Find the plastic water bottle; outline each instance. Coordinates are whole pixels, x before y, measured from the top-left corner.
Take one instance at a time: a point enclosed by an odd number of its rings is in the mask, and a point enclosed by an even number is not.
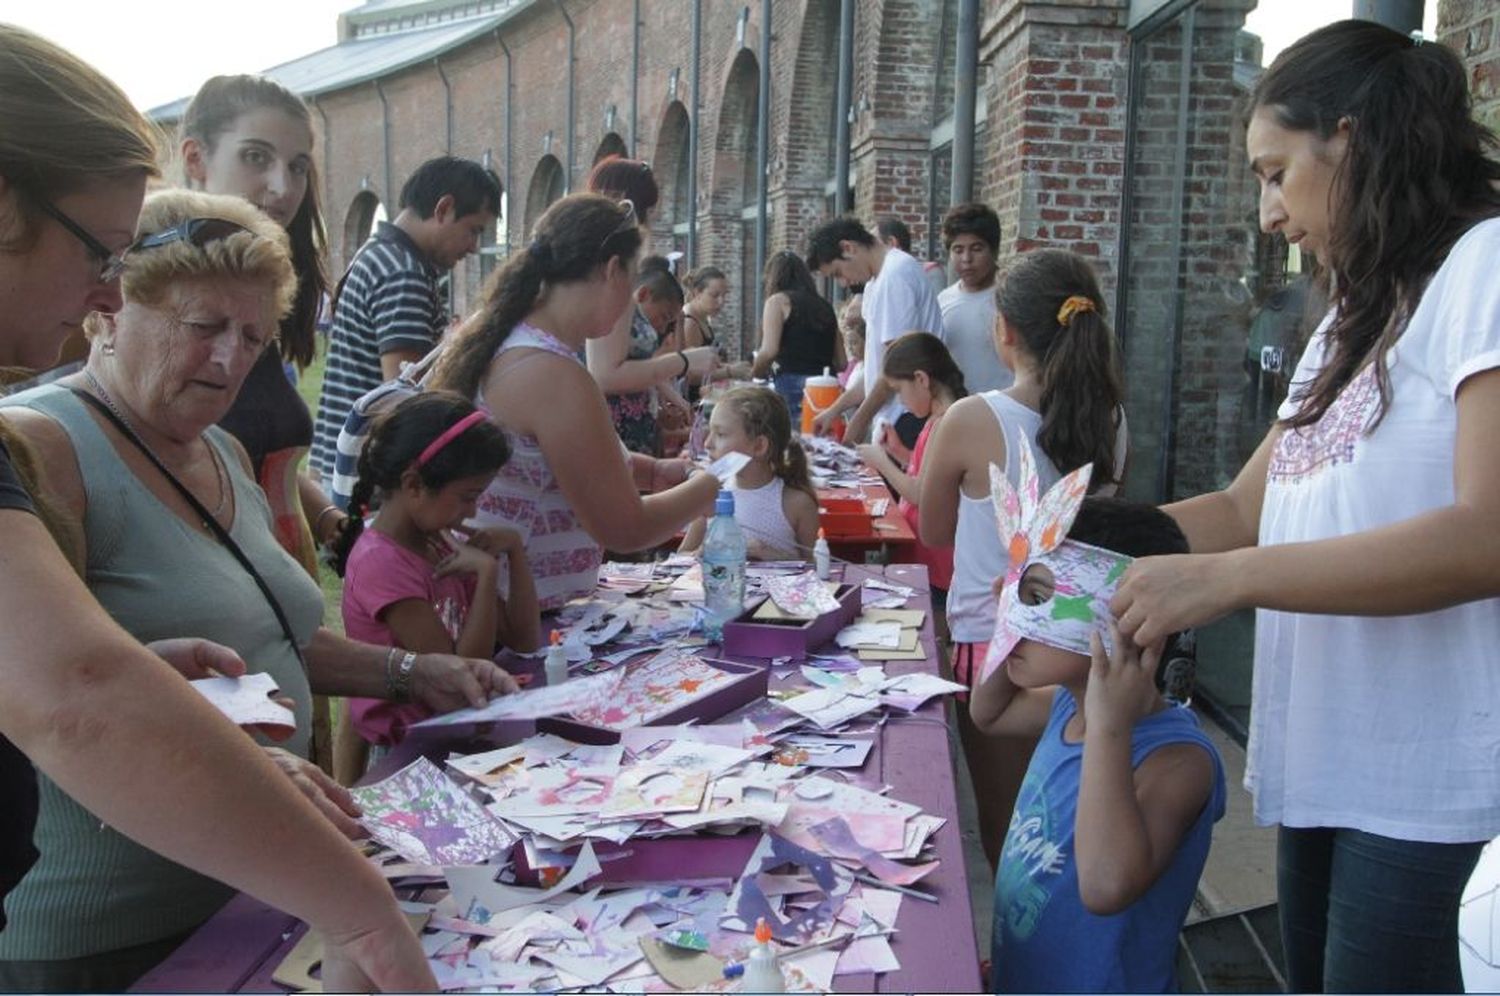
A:
[[[745,575],[747,552],[746,542],[734,516],[734,497],[732,491],[721,490],[716,498],[715,515],[708,524],[702,550],[701,559],[705,598],[705,633],[715,644],[721,641],[724,624],[736,618],[744,609]]]

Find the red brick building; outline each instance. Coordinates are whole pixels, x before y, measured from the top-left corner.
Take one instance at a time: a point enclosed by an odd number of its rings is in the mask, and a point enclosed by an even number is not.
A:
[[[861,217],[896,214],[910,223],[919,256],[941,252],[933,228],[950,202],[959,0],[854,0],[853,75],[847,112],[838,102],[840,0],[772,0],[769,55],[762,45],[762,3],[743,0],[370,0],[339,19],[339,45],[269,70],[313,105],[336,273],[418,163],[442,152],[483,160],[505,180],[508,209],[484,254],[454,270],[451,293],[456,311],[476,306],[483,277],[558,196],[581,187],[593,162],[614,151],[650,161],[663,194],[652,224],[657,249],[686,249],[695,224],[692,262],[718,264],[731,275],[732,295],[720,338],[746,354],[756,342],[756,224],[764,182],[768,250],[801,245],[806,232],[834,206],[837,122],[849,119],[852,206]],[[1127,490],[1138,498],[1163,501],[1226,485],[1261,437],[1285,389],[1305,299],[1301,260],[1280,241],[1258,235],[1256,186],[1244,163],[1242,101],[1263,65],[1261,40],[1243,29],[1252,10],[1285,17],[1301,0],[979,0],[974,193],[1001,214],[1005,256],[1041,245],[1061,245],[1096,259],[1126,355],[1132,454]],[[1437,35],[1466,61],[1480,116],[1500,127],[1500,14],[1495,0],[1438,0]],[[1248,704],[1248,666],[1203,668],[1201,680],[1231,719]],[[1200,634],[1217,663],[1248,661],[1249,620],[1231,619]],[[757,170],[763,60],[768,62],[766,172]],[[695,109],[692,22],[695,3],[701,14]],[[181,104],[157,109],[158,119],[180,115]]]

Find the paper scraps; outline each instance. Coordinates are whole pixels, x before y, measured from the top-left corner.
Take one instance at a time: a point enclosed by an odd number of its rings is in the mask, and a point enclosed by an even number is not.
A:
[[[744,453],[736,451],[730,451],[707,465],[705,469],[726,487],[731,487],[738,472],[750,463],[751,457]]]
[[[264,672],[235,677],[218,676],[193,680],[189,684],[237,726],[251,726],[285,727],[288,731],[296,729],[296,721],[292,710],[271,698],[279,689],[274,678]]]
[[[860,648],[865,647],[894,649],[900,646],[902,629],[898,622],[873,622],[866,620],[860,620],[840,630],[836,638],[838,646]]]
[[[598,677],[614,676],[616,682],[607,696],[594,696],[583,706],[571,710],[571,716],[580,722],[616,730],[645,725],[734,681],[739,675],[713,666],[695,655],[669,651]],[[575,681],[558,687],[566,688]]]
[[[926,672],[915,672],[893,677],[886,681],[879,698],[883,704],[909,712],[914,711],[936,695],[968,691],[967,687]]]
[[[678,770],[652,765],[638,765],[622,769],[614,780],[613,792],[599,811],[600,818],[610,819],[698,810],[710,779],[707,771]]]
[[[788,616],[801,619],[814,619],[825,613],[839,611],[840,604],[829,589],[829,583],[819,579],[813,571],[791,576],[772,576],[765,579],[765,588],[775,606]]]
[[[862,767],[873,746],[873,740],[869,738],[843,737],[820,737],[808,735],[791,735],[778,744],[773,759],[782,764],[813,767],[854,768]]]
[[[349,790],[364,812],[360,821],[373,838],[414,863],[430,865],[454,865],[486,862],[514,845],[516,838],[429,760],[420,758],[381,782]]]
[[[841,817],[835,817],[827,821],[809,826],[808,831],[831,857],[855,860],[883,882],[895,885],[908,886],[924,877],[937,868],[940,863],[936,860],[918,865],[905,865],[884,856],[860,843],[855,837],[847,821]]]
[[[776,939],[802,943],[832,924],[853,884],[853,876],[829,860],[774,833],[765,834],[752,854],[731,895],[721,927],[749,932],[760,918],[764,918]],[[819,896],[808,908],[785,917],[773,906],[765,890],[769,883],[764,877],[774,872],[780,877],[783,866],[793,866],[810,879],[811,888],[803,891],[813,891]],[[783,909],[790,909],[783,904],[776,904]]]
[[[492,700],[484,706],[461,709],[413,724],[412,729],[427,727],[489,722],[507,719],[533,719],[590,709],[611,698],[623,677],[618,670],[589,676],[574,678],[560,685],[531,688]]]

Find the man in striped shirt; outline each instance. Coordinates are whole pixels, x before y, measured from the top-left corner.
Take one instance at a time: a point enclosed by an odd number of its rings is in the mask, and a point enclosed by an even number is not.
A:
[[[383,222],[360,249],[337,288],[329,348],[310,458],[311,469],[328,489],[334,471],[337,436],[357,398],[398,374],[402,364],[422,358],[436,343],[447,325],[447,311],[437,291],[439,278],[465,256],[477,250],[483,233],[494,225],[501,208],[502,187],[494,172],[472,161],[441,156],[423,163],[405,183],[399,197],[400,212],[392,223]]]

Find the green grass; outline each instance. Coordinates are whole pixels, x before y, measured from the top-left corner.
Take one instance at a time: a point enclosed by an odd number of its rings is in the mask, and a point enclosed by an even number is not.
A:
[[[343,582],[335,573],[325,565],[319,564],[319,579],[325,602],[324,622],[327,627],[338,633],[343,634],[341,603]],[[298,391],[315,417],[323,378],[326,353],[320,349],[312,364],[299,374]]]

